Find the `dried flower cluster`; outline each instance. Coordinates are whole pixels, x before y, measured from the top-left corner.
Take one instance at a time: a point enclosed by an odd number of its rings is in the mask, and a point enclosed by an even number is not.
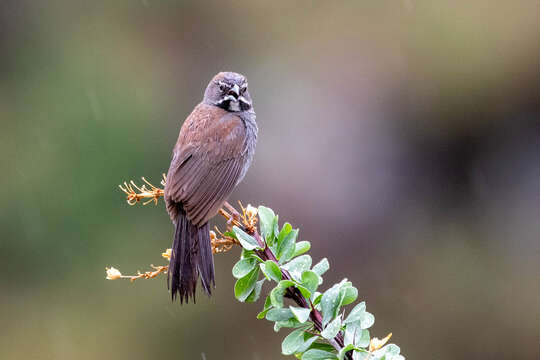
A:
[[[131,180],[129,183],[124,181],[123,185],[119,185],[119,187],[127,196],[127,201],[129,205],[135,205],[143,199],[150,199],[142,203],[144,205],[153,202],[157,205],[158,199],[164,195],[164,190],[153,185],[149,182],[143,177],[141,178],[145,184],[139,187]],[[162,174],[163,179],[162,179],[161,183],[164,188],[167,175]]]
[[[106,267],[106,280],[128,279],[133,282],[138,279],[149,279],[157,277],[160,273],[166,273],[168,269],[168,265],[157,266],[151,265],[150,266],[154,271],[147,271],[142,273],[138,270],[136,275],[124,275],[117,269],[113,267]],[[163,254],[162,252],[162,257],[167,258],[165,259],[170,260],[171,253],[171,249],[167,249]]]

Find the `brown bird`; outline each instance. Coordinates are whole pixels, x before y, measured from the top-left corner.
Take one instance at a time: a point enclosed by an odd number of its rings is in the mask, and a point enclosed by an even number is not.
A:
[[[207,86],[202,103],[198,104],[182,125],[167,175],[165,189],[165,198],[167,210],[175,226],[174,238],[168,274],[168,284],[173,301],[178,294],[181,303],[192,298],[194,302],[196,287],[199,276],[203,288],[207,294],[211,295],[211,288],[215,286],[213,257],[211,247],[208,220],[215,216],[237,184],[242,180],[250,165],[255,149],[258,129],[246,78],[240,74],[232,72],[221,72],[216,75]]]

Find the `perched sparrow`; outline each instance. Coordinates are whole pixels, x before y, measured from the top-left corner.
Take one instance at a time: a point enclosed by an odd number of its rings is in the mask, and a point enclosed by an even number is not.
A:
[[[186,119],[180,131],[166,179],[165,196],[167,210],[175,226],[174,238],[168,274],[168,283],[173,299],[178,295],[181,303],[195,297],[196,285],[199,277],[206,293],[210,296],[212,286],[215,286],[213,257],[211,246],[208,221],[215,216],[237,184],[242,180],[250,165],[255,149],[258,129],[246,78],[241,74],[230,72],[221,72],[214,77],[207,86],[203,100]]]

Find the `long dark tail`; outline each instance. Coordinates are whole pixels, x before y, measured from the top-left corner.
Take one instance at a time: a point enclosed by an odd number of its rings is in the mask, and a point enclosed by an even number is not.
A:
[[[191,297],[195,303],[195,296],[197,281],[200,276],[202,286],[206,293],[210,296],[212,287],[215,286],[213,258],[210,239],[208,222],[199,228],[191,223],[181,205],[178,205],[178,213],[168,274],[168,284],[172,297],[173,301],[178,294],[181,303],[185,302],[188,303]]]

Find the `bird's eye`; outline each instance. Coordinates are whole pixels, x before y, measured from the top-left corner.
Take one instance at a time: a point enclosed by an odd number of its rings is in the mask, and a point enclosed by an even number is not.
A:
[[[224,91],[228,89],[228,87],[224,84],[220,84],[219,87],[221,91]]]
[[[244,94],[246,91],[247,90],[247,86],[245,86],[240,89],[240,94]]]

